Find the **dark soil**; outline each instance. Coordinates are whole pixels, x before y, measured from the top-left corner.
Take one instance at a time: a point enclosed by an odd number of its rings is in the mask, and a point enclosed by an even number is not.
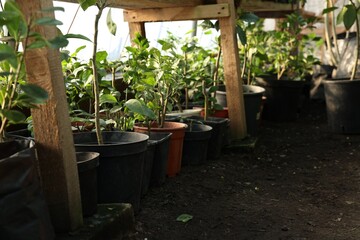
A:
[[[219,159],[199,166],[184,166],[179,175],[168,179],[163,186],[151,189],[142,201],[142,209],[136,216],[136,230],[133,239],[161,240],[192,240],[199,239],[221,240],[288,239],[299,240],[312,239],[327,240],[360,239],[360,135],[338,135],[330,132],[327,126],[324,101],[309,101],[304,106],[297,121],[282,123],[262,121],[254,151],[225,151]],[[193,217],[189,222],[181,222],[176,220],[180,214],[188,214]]]

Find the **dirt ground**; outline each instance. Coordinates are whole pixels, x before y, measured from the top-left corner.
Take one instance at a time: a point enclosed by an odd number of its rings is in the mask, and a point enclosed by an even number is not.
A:
[[[136,217],[136,232],[132,235],[133,239],[162,240],[194,240],[198,239],[223,240],[263,240],[282,239],[303,240],[307,239],[326,240],[360,239],[360,135],[347,136],[334,134],[329,131],[326,121],[325,106],[324,101],[308,101],[301,111],[299,119],[295,122],[281,123],[262,121],[260,131],[254,150],[249,152],[224,151],[220,159],[198,166],[184,166],[179,175],[168,179],[162,187],[151,189],[142,201],[142,209]],[[176,221],[177,217],[182,214],[192,215],[192,219],[186,222]]]

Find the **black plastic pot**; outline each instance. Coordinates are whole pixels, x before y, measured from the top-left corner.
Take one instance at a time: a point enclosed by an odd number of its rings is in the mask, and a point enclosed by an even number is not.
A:
[[[261,116],[262,104],[262,98],[264,94],[265,90],[263,87],[256,86],[250,85],[243,85],[244,103],[246,119],[247,134],[251,136],[256,136],[258,131]],[[221,86],[217,92],[216,90],[216,95],[217,103],[224,107],[227,107],[226,94],[225,86]]]
[[[257,84],[265,89],[265,95],[266,99],[263,110],[262,114],[262,118],[266,120],[273,121],[294,121],[298,118],[305,81],[278,80],[273,76],[264,76],[260,77],[256,77]]]
[[[33,140],[34,138],[31,134],[31,132],[26,128],[22,129],[20,129],[12,131],[10,131],[6,132],[6,136],[11,138],[24,139],[29,139]]]
[[[183,149],[182,166],[191,165],[198,165],[203,163],[206,161],[207,157],[208,144],[212,133],[212,127],[207,125],[191,123],[189,123],[185,133]]]
[[[87,132],[75,133],[73,134],[76,151],[81,152],[97,152],[100,154],[98,172],[98,203],[131,203],[136,214],[140,209],[140,202],[144,159],[147,147],[148,136],[144,134],[132,132],[126,132],[106,131],[101,134],[103,134],[104,144],[98,146],[95,132]]]
[[[79,179],[81,198],[83,216],[86,217],[91,216],[97,213],[97,204],[98,200],[97,193],[97,168],[99,164],[99,153],[95,152],[76,152],[77,164]]]
[[[151,137],[149,137],[147,149],[145,157],[143,175],[142,182],[141,195],[144,196],[148,191],[150,184],[150,182],[152,170],[154,160],[155,150],[157,142],[156,140],[152,140]]]
[[[152,132],[151,132],[149,137],[150,141],[154,141],[155,145],[153,162],[150,177],[150,186],[154,186],[155,187],[160,186],[165,183],[166,180],[167,168],[168,157],[170,140],[172,133]]]
[[[18,140],[0,143],[0,234],[0,239],[54,239],[55,236],[49,213],[48,207],[44,196],[40,187],[39,175],[37,171],[35,148],[30,146],[34,143],[27,139]]]
[[[222,149],[228,141],[227,138],[228,138],[229,118],[208,117],[207,120],[204,120],[203,117],[190,117],[184,120],[187,121],[197,121],[212,127],[212,133],[209,142],[207,153],[207,159],[210,160],[216,159],[220,157]]]
[[[360,134],[360,108],[359,110],[360,102],[360,80],[348,80],[342,79],[340,80],[325,80],[323,81],[328,123],[330,130],[335,133],[348,134]]]

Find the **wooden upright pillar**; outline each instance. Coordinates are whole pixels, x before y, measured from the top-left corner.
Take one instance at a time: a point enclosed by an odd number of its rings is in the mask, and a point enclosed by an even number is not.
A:
[[[129,28],[130,38],[131,42],[135,37],[135,34],[138,33],[139,33],[144,37],[146,37],[145,23],[143,22],[129,22],[128,24]]]
[[[36,146],[38,153],[39,162],[43,188],[48,205],[53,225],[57,232],[74,230],[80,227],[83,223],[80,194],[75,152],[68,109],[65,92],[65,88],[62,71],[59,51],[47,48],[32,49],[27,52],[25,59],[28,81],[37,84],[42,87],[48,92],[49,96],[47,103],[32,111],[33,122],[34,126]],[[35,13],[39,14],[41,9],[45,9],[53,6],[53,0],[17,0],[17,2],[27,18],[34,15]],[[57,34],[56,27],[36,28],[36,30],[48,39],[54,38]],[[47,13],[53,17],[54,13]]]
[[[240,140],[247,136],[247,132],[245,114],[243,91],[240,67],[239,51],[236,34],[236,9],[234,5],[234,0],[217,0],[217,4],[224,3],[229,4],[230,13],[230,17],[223,17],[219,18],[219,22],[221,37],[221,45],[223,53],[224,75],[226,85],[227,99],[227,103],[230,121],[230,127],[233,140]]]

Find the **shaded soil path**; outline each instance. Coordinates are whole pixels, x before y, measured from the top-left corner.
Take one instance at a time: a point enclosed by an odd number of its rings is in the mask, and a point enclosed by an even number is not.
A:
[[[260,131],[254,152],[224,152],[220,159],[198,166],[184,166],[179,176],[168,179],[162,187],[152,188],[142,201],[142,208],[139,214],[135,216],[137,230],[131,238],[136,239],[161,240],[194,240],[198,239],[223,240],[288,239],[299,240],[312,239],[327,240],[360,239],[360,136],[356,135],[347,136],[330,133],[326,123],[325,104],[321,102],[307,102],[303,108],[297,121],[286,123],[262,122]],[[175,220],[180,214],[189,214],[194,218],[185,223]]]

